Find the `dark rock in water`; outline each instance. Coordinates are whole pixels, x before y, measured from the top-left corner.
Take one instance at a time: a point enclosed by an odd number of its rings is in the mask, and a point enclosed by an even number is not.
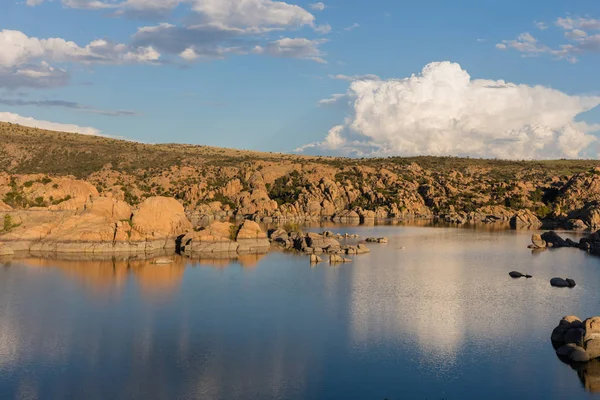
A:
[[[541,239],[544,240],[549,246],[551,243],[551,247],[557,248],[558,247],[570,247],[570,244],[556,233],[557,232],[551,231],[549,232],[545,232],[545,233],[541,235]]]
[[[554,287],[569,287],[569,286],[568,282],[564,279],[556,277],[550,280],[550,284]]]
[[[576,282],[572,279],[567,278],[566,281],[568,285],[568,286],[572,288],[576,286]]]
[[[513,278],[532,278],[532,276],[527,274],[524,274],[516,271],[512,271],[508,274]]]
[[[574,344],[578,346],[583,347],[584,343],[584,337],[586,332],[585,329],[579,328],[572,328],[568,330],[567,331],[564,336],[564,342],[567,344]]]

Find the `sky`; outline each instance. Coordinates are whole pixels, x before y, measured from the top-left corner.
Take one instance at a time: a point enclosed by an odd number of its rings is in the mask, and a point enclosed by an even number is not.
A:
[[[558,158],[600,158],[600,3],[596,0],[471,1],[333,0],[324,1],[218,0],[1,0],[0,5],[0,120],[56,130],[109,136],[149,143],[186,143],[257,150],[360,157],[430,155],[525,159]]]

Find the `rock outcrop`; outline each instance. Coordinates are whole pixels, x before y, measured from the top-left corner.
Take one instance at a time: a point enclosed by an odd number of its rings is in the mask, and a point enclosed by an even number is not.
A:
[[[109,253],[132,252],[148,252],[160,249],[174,249],[176,237],[192,229],[191,223],[186,219],[182,205],[173,199],[164,197],[150,198],[143,202],[137,210],[133,210],[126,202],[110,198],[92,197],[87,199],[80,211],[62,211],[16,214],[14,218],[20,218],[21,224],[0,237],[0,241],[14,245],[16,249],[40,252],[69,253]]]
[[[516,229],[533,229],[541,227],[542,223],[536,215],[532,211],[528,210],[519,210],[516,214],[512,216],[510,220],[510,224],[511,228]]]
[[[266,253],[271,245],[266,234],[256,222],[248,220],[238,225],[227,222],[213,222],[209,226],[198,231],[192,231],[180,237],[179,251],[185,256],[194,257],[214,253],[232,253],[236,254],[253,253]]]

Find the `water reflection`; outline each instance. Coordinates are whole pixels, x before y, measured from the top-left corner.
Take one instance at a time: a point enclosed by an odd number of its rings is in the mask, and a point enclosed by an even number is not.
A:
[[[533,257],[527,247],[530,233],[501,232],[467,229],[406,228],[393,226],[335,227],[331,230],[391,238],[388,245],[370,245],[372,253],[356,257],[352,264],[332,268],[325,264],[312,268],[305,257],[282,253],[191,260],[174,256],[172,265],[156,265],[145,259],[95,259],[84,262],[66,259],[15,258],[10,267],[0,269],[0,398],[119,398],[266,399],[463,398],[474,395],[490,399],[521,398],[578,398],[586,394],[572,371],[556,360],[546,340],[557,319],[566,314],[594,315],[600,298],[600,274],[596,260],[577,250],[546,251]],[[551,288],[546,277],[565,275],[566,270],[579,284],[575,290],[562,291]],[[577,372],[589,391],[597,390],[599,365],[591,363]],[[533,274],[534,280],[513,280],[507,275],[512,269]]]

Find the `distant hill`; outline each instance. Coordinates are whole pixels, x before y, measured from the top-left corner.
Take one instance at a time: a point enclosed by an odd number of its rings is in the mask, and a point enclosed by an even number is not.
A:
[[[41,130],[0,122],[0,199],[7,207],[22,208],[55,206],[78,195],[67,188],[78,186],[57,178],[69,176],[85,181],[101,195],[124,200],[133,206],[152,196],[173,197],[183,204],[187,212],[218,216],[240,215],[257,219],[280,219],[361,218],[404,218],[442,216],[452,222],[507,220],[518,211],[527,210],[541,218],[551,218],[566,226],[573,223],[593,227],[600,223],[600,208],[595,205],[600,199],[600,161],[591,160],[517,161],[447,157],[397,157],[360,159],[309,156],[249,151],[183,144],[146,144],[103,137]],[[532,215],[522,216],[527,224]]]

